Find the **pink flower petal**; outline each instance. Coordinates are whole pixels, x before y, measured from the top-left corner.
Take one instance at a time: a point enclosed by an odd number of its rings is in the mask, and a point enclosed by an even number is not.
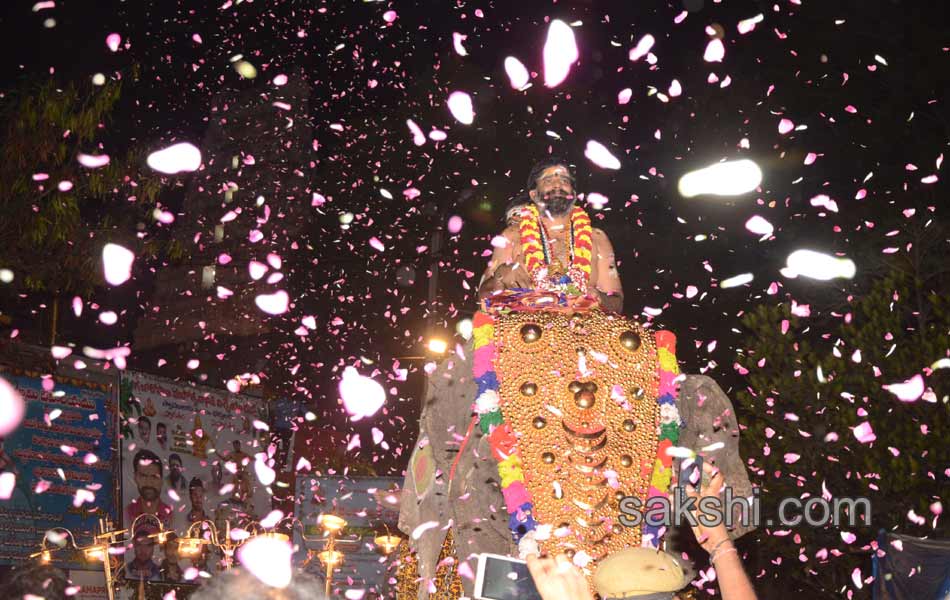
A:
[[[753,233],[763,236],[771,236],[774,231],[774,228],[772,224],[764,218],[758,215],[755,215],[748,220],[745,224],[746,229]]]
[[[200,150],[190,143],[182,142],[150,154],[147,159],[148,166],[154,170],[166,174],[175,174],[183,172],[194,172],[201,166],[202,158]]]
[[[100,168],[109,164],[110,162],[110,158],[107,154],[97,155],[91,155],[80,153],[77,158],[78,162],[83,166],[91,169]]]
[[[654,36],[647,34],[640,39],[635,47],[631,49],[628,55],[629,60],[635,62],[648,53],[655,43]]]
[[[385,252],[385,247],[381,241],[377,237],[373,236],[369,241],[369,245],[375,249],[380,252]]]
[[[23,400],[16,388],[0,376],[0,438],[4,437],[16,430],[24,417],[26,408]]]
[[[263,311],[272,315],[279,315],[284,313],[288,310],[289,304],[289,296],[287,292],[283,290],[279,290],[271,294],[266,294],[258,295],[255,299],[255,304]]]
[[[545,86],[552,88],[562,83],[567,77],[571,67],[579,59],[579,53],[574,34],[570,26],[560,20],[554,19],[548,29],[547,36],[543,50],[544,76]]]
[[[131,274],[131,269],[135,256],[131,251],[117,244],[109,243],[104,246],[102,252],[102,257],[105,279],[110,285],[117,286],[122,284],[130,278]]]
[[[281,589],[285,588],[292,582],[292,562],[293,548],[290,541],[269,537],[263,537],[255,536],[247,541],[239,548],[237,555],[239,562],[253,575],[263,583],[269,587]]]
[[[108,47],[112,52],[116,52],[118,50],[121,43],[121,36],[117,33],[110,33],[106,39],[106,43]]]
[[[709,41],[705,50],[703,58],[705,62],[720,62],[723,60],[725,51],[724,45],[720,39],[716,38]]]
[[[269,267],[265,264],[257,261],[251,260],[248,265],[249,274],[253,280],[258,281],[267,271]]]
[[[407,124],[413,136],[413,141],[416,146],[420,146],[424,145],[426,141],[426,137],[421,129],[412,119],[408,119]]]
[[[864,422],[852,429],[855,438],[862,443],[871,443],[877,439],[869,422]]]
[[[896,396],[903,402],[913,402],[919,399],[923,394],[925,390],[925,386],[923,378],[920,374],[916,374],[911,378],[903,382],[883,386],[884,389]]]
[[[10,471],[0,473],[0,500],[8,500],[10,499],[15,488],[16,480],[16,476],[14,472]]]
[[[512,56],[507,56],[504,62],[504,68],[509,80],[511,87],[517,90],[523,89],[529,82],[529,74],[525,66],[516,58]]]
[[[602,168],[617,170],[621,168],[621,164],[619,160],[609,152],[607,148],[597,141],[591,140],[586,143],[585,156],[596,165]]]
[[[453,32],[453,47],[456,52],[461,56],[467,56],[468,54],[467,50],[464,48],[463,43],[467,38],[468,36],[457,32]]]
[[[256,476],[262,485],[266,487],[271,485],[276,479],[276,472],[264,461],[265,454],[259,453],[256,458],[254,466]]]
[[[471,125],[474,120],[474,112],[472,100],[468,93],[461,91],[453,91],[448,98],[448,106],[451,113],[456,120],[465,125]]]
[[[360,375],[354,367],[347,367],[344,371],[339,384],[339,392],[345,409],[353,421],[374,415],[384,405],[386,396],[385,391],[381,385],[371,378]]]

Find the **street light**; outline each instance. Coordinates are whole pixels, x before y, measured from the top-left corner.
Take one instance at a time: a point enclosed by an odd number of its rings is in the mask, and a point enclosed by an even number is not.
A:
[[[347,522],[342,518],[332,514],[322,514],[318,519],[318,523],[322,526],[324,530],[332,535],[336,534],[346,526]]]
[[[346,520],[338,516],[330,514],[321,514],[318,519],[318,523],[323,527],[324,531],[329,537],[325,545],[325,549],[317,554],[318,559],[324,564],[327,570],[325,588],[325,595],[328,599],[331,593],[333,569],[343,562],[343,553],[335,549],[336,539],[339,534],[347,525]]]
[[[374,538],[374,542],[379,550],[386,556],[390,555],[398,546],[402,539],[400,536],[389,534],[387,531],[387,534],[378,536]]]
[[[186,557],[198,556],[205,545],[210,545],[220,549],[224,557],[225,570],[230,570],[233,564],[233,557],[236,550],[245,540],[238,541],[232,540],[230,520],[225,520],[225,530],[223,538],[214,522],[206,520],[201,520],[191,524],[186,531],[184,536],[178,539],[179,554]],[[196,535],[203,527],[209,533],[207,538]]]
[[[448,343],[444,340],[440,338],[430,338],[427,345],[428,350],[434,354],[441,355],[445,354],[448,349]]]

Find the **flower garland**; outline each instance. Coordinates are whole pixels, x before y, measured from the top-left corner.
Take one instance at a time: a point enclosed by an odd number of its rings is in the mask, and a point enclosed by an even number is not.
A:
[[[497,460],[501,486],[513,539],[518,545],[520,559],[538,551],[538,543],[551,537],[551,525],[538,525],[532,516],[533,502],[525,483],[517,436],[502,414],[499,379],[494,367],[498,354],[495,338],[494,318],[488,313],[480,311],[474,315],[473,324],[474,353],[473,358],[473,375],[478,389],[474,407],[482,434],[488,436],[492,456]],[[671,480],[672,458],[666,451],[678,441],[680,420],[675,403],[677,393],[676,381],[679,371],[675,356],[675,336],[667,331],[657,332],[659,394],[657,399],[661,415],[658,434],[659,440],[645,512],[654,499],[668,494]],[[657,527],[643,524],[643,543],[658,547],[663,532]],[[573,561],[582,568],[586,566],[589,559],[584,553],[577,553]]]
[[[530,203],[522,211],[519,226],[523,256],[527,270],[534,280],[536,289],[560,290],[580,295],[586,294],[592,271],[592,228],[590,218],[582,208],[574,207],[571,214],[570,250],[570,265],[565,273],[549,273],[552,260],[549,249],[549,237],[541,220],[536,206]],[[558,276],[557,280],[552,281],[550,275]]]
[[[657,373],[659,380],[657,403],[659,405],[660,421],[658,428],[658,444],[649,491],[644,510],[649,511],[652,506],[668,496],[671,484],[673,456],[668,451],[678,443],[680,428],[680,417],[676,404],[678,393],[677,385],[679,377],[679,369],[675,355],[676,337],[671,331],[662,330],[656,332],[655,337],[657,349]],[[642,542],[644,546],[648,544],[658,548],[664,532],[660,526],[644,523],[642,533]]]

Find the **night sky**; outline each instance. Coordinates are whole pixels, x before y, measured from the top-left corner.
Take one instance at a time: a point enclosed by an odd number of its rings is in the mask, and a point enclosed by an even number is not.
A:
[[[289,212],[303,231],[296,251],[284,240],[273,240],[270,250],[285,258],[286,288],[299,306],[275,321],[288,332],[283,346],[267,347],[266,377],[308,389],[306,406],[328,418],[344,435],[352,430],[335,398],[341,367],[378,368],[391,379],[394,357],[422,354],[427,318],[440,330],[453,331],[457,321],[475,311],[474,292],[508,201],[522,193],[532,163],[552,153],[575,164],[581,193],[602,193],[610,202],[590,215],[612,240],[625,286],[625,313],[677,332],[683,371],[708,373],[729,393],[747,385],[734,367],[742,348],[740,318],[753,304],[792,301],[812,306],[816,328],[831,320],[840,289],[859,295],[874,280],[875,255],[902,242],[893,232],[910,207],[940,217],[946,191],[940,167],[950,131],[945,105],[950,69],[946,3],[911,0],[596,2],[478,2],[439,0],[397,2],[58,0],[54,7],[33,12],[33,1],[8,0],[2,4],[2,88],[30,79],[89,80],[95,73],[128,78],[134,63],[142,68],[139,82],[126,81],[119,109],[101,133],[104,153],[188,141],[201,146],[216,93],[228,90],[274,94],[277,75],[302,78],[311,91],[308,121],[314,141],[304,149],[306,199],[316,192],[328,199],[319,211]],[[133,282],[110,299],[129,310],[115,327],[95,323],[95,314],[63,324],[77,345],[94,338],[100,348],[128,344],[164,260],[136,265]],[[722,160],[752,159],[762,168],[763,182],[756,191],[732,198],[680,196],[676,183],[684,173]],[[801,247],[851,257],[858,265],[855,279],[822,282],[779,275],[789,253]],[[552,89],[543,83],[542,47],[552,18],[571,24],[581,54],[565,82]],[[408,383],[403,399],[377,424],[406,450],[417,432]],[[183,228],[208,216],[187,213],[183,198],[202,173],[171,177],[161,200]],[[456,121],[445,104],[453,90],[471,94],[475,115],[471,126]],[[516,56],[531,72],[531,86],[523,91],[513,90],[502,66],[506,56]],[[622,162],[619,170],[602,169],[583,156],[589,140],[601,142]],[[27,321],[42,297],[4,295],[3,308]],[[431,236],[455,215],[464,223],[434,257]],[[304,343],[290,334],[305,314],[317,315],[319,335]],[[415,145],[407,120],[447,136]],[[434,260],[441,263],[436,304],[427,303],[428,272]],[[774,225],[774,234],[762,239],[744,226],[756,214]],[[256,79],[242,79],[229,61],[239,53],[257,68]],[[711,38],[722,37],[726,55],[719,63],[703,60]],[[631,61],[628,54],[647,33],[656,38],[650,55]],[[165,374],[180,373],[191,353],[165,356]],[[720,281],[748,272],[752,283],[722,290]],[[109,51],[105,37],[114,31],[123,37],[118,52]],[[422,363],[410,360],[410,384],[419,385]],[[751,32],[739,33],[739,22],[764,15]],[[409,454],[384,460],[396,472]],[[339,214],[353,213],[353,225],[341,230]],[[453,33],[463,35],[464,57],[453,46]],[[396,280],[405,266],[412,268],[411,284]],[[364,440],[362,460],[375,452]],[[305,367],[293,376],[289,368],[300,361]],[[629,103],[617,98],[628,87]]]

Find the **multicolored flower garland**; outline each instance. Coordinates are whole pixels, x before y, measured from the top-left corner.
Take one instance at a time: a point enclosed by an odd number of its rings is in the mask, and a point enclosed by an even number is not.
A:
[[[559,289],[575,294],[586,294],[592,271],[592,228],[590,218],[582,208],[574,207],[571,214],[571,229],[570,236],[571,250],[570,263],[565,274],[560,274],[559,280],[552,282],[549,277],[549,268],[552,261],[548,247],[549,243],[545,228],[540,219],[539,211],[534,204],[528,204],[522,211],[519,229],[525,266],[535,282],[537,289]]]
[[[658,443],[650,487],[644,510],[648,511],[662,497],[668,497],[672,476],[673,457],[668,453],[669,449],[677,444],[679,438],[680,418],[676,404],[678,394],[677,383],[679,369],[675,355],[676,337],[671,331],[662,330],[656,332],[655,337],[657,349],[657,366],[659,381],[657,402],[660,410],[660,423],[658,429]],[[650,544],[654,547],[658,547],[664,533],[659,526],[643,523],[643,545]]]
[[[502,492],[509,517],[509,526],[522,558],[538,551],[538,543],[551,535],[550,525],[541,526],[532,518],[533,506],[531,495],[526,486],[516,435],[502,414],[499,382],[495,367],[498,351],[495,341],[494,317],[479,310],[473,320],[474,356],[473,374],[477,387],[475,407],[482,433],[488,437],[492,454],[498,463]],[[658,498],[669,494],[672,471],[672,458],[666,451],[678,441],[680,420],[676,405],[676,381],[679,371],[675,356],[675,335],[667,331],[661,331],[656,334],[659,385],[657,402],[660,407],[660,422],[658,428],[658,445],[645,512]],[[643,544],[658,547],[663,533],[658,526],[643,525]],[[583,568],[588,558],[578,553],[573,560]]]

